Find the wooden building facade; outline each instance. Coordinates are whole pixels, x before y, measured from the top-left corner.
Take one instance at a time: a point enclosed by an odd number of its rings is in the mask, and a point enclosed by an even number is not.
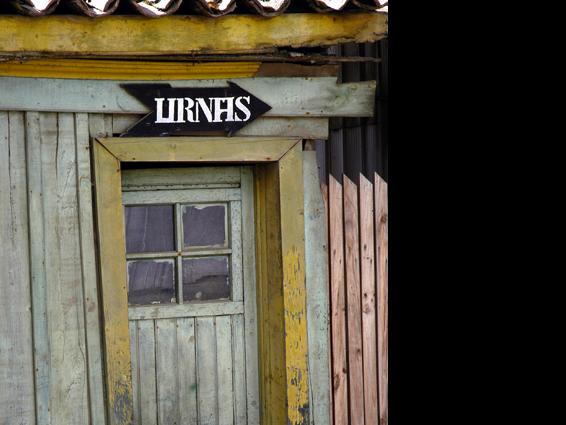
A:
[[[375,117],[376,80],[339,82],[341,58],[327,54],[326,49],[339,43],[373,43],[387,36],[387,14],[367,10],[387,8],[386,3],[311,1],[295,12],[288,2],[244,2],[250,13],[232,14],[237,2],[190,2],[195,14],[185,14],[188,1],[23,1],[0,10],[0,424],[132,424],[269,425],[386,424],[386,184],[380,177],[337,181],[327,172],[332,166],[326,143],[331,136],[330,120]]]

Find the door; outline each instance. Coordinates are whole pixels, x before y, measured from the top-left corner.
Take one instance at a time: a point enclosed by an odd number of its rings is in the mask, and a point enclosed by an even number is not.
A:
[[[180,168],[122,169],[122,179],[128,282],[128,307],[135,423],[139,425],[156,424],[242,425],[259,423],[256,305],[254,262],[253,192],[251,167],[194,167]]]

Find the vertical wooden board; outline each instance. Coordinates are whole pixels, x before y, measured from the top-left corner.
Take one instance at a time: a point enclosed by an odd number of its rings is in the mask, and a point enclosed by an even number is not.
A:
[[[3,245],[0,253],[0,339],[2,346],[0,350],[0,381],[3,389],[0,393],[0,422],[5,425],[35,424],[32,328],[28,231],[25,129],[23,113],[15,112],[5,113],[0,111],[0,239]]]
[[[178,372],[176,319],[160,319],[155,321],[156,349],[157,402],[158,420],[158,425],[179,425],[178,380]]]
[[[54,216],[50,219],[56,224],[47,230],[45,243],[46,251],[52,252],[51,260],[54,268],[47,281],[48,297],[47,309],[49,326],[51,359],[50,372],[53,376],[50,394],[51,400],[51,421],[66,423],[88,423],[89,419],[87,374],[83,300],[79,226],[77,196],[77,178],[74,115],[69,113],[58,114],[56,126],[57,134],[55,145],[50,146],[50,156],[44,159],[52,158],[56,161],[48,166],[55,170],[52,175],[43,177],[55,179],[55,192],[46,194],[46,207],[43,213]],[[43,163],[43,169],[47,169],[47,164]]]
[[[110,425],[121,424],[129,424],[133,419],[130,354],[128,323],[128,315],[124,229],[124,220],[122,203],[120,162],[98,142],[94,140],[94,160],[96,188],[96,212],[97,216],[100,266],[100,278],[102,290],[102,300],[104,320],[106,381]]]
[[[137,324],[138,340],[138,349],[139,357],[138,361],[139,369],[139,396],[140,416],[140,425],[157,425],[157,400],[156,377],[155,329],[153,320],[141,320],[134,322]]]
[[[242,262],[242,208],[241,201],[232,201],[229,203],[230,207],[230,224],[231,246],[232,250],[231,261],[232,291],[233,301],[243,301]]]
[[[332,368],[334,419],[334,425],[348,425],[348,372],[346,347],[346,311],[344,261],[343,205],[343,186],[330,174],[329,179],[329,224],[330,246],[331,323],[332,343]]]
[[[178,363],[179,389],[179,398],[180,424],[196,425],[198,420],[197,401],[196,360],[195,331],[195,318],[177,318]]]
[[[49,399],[49,367],[50,363],[47,312],[46,268],[44,258],[44,202],[42,174],[42,139],[40,123],[40,112],[27,112],[26,117],[26,143],[28,183],[29,223],[30,236],[30,249],[33,326],[35,375],[36,419],[38,424],[45,424],[50,422]]]
[[[216,349],[216,336],[214,319],[211,317],[196,318],[197,350],[197,393],[199,420],[199,425],[214,425],[218,424],[217,409],[217,390],[216,386],[217,380]]]
[[[387,425],[388,421],[388,190],[387,183],[380,177],[374,173],[375,209],[376,246],[377,294],[377,338],[378,370],[379,392],[379,405],[380,425]]]
[[[309,371],[311,394],[311,424],[330,424],[330,394],[331,390],[329,360],[329,312],[327,238],[325,211],[324,201],[319,183],[316,155],[316,151],[304,151],[303,155],[305,220],[305,250],[307,298],[307,314],[309,357]]]
[[[90,144],[88,114],[75,114],[76,161],[77,165],[79,221],[80,235],[80,246],[84,302],[86,339],[88,366],[89,400],[90,406],[91,420],[94,425],[104,425],[106,421],[104,411],[104,398],[101,333],[99,310],[94,232],[91,167]]]
[[[345,249],[346,288],[348,335],[348,357],[350,412],[350,425],[364,425],[364,404],[363,389],[364,383],[362,353],[361,314],[361,299],[360,294],[361,290],[360,275],[358,202],[357,185],[344,175],[344,215]]]
[[[241,167],[242,209],[242,248],[245,253],[243,257],[244,301],[245,311],[243,327],[245,334],[245,377],[247,409],[247,425],[259,425],[259,385],[258,374],[259,362],[258,358],[257,301],[255,260],[254,196],[253,173],[251,167]],[[243,396],[237,395],[235,415],[238,423],[245,423],[246,407],[239,404]],[[240,319],[236,317],[233,321],[237,330]],[[235,378],[235,388],[239,388],[238,384],[240,378]],[[235,351],[236,357],[241,354]],[[236,335],[234,340],[238,341]]]
[[[233,383],[233,374],[232,333],[231,320],[230,316],[215,316],[216,334],[216,345],[217,387],[218,413],[217,414],[217,425],[232,425],[234,422],[234,405],[233,396],[234,392]],[[239,367],[246,367],[242,365]]]
[[[141,423],[139,398],[138,396],[140,389],[139,376],[140,372],[139,365],[139,353],[137,323],[136,321],[130,321],[129,325],[130,345],[131,355],[132,390],[134,395],[133,400],[133,411],[134,423]]]
[[[257,371],[257,365],[246,362],[246,357],[247,353],[245,344],[244,315],[233,315],[231,318],[232,333],[233,375],[232,379],[233,383],[234,422],[236,425],[243,424],[252,425],[247,420],[247,398],[246,375],[247,370]],[[257,404],[254,410],[258,410]],[[260,425],[257,421],[255,424]],[[246,310],[245,314],[249,314]]]
[[[282,269],[283,275],[285,357],[287,394],[287,421],[292,425],[307,424],[309,420],[308,387],[308,351],[305,268],[304,215],[303,178],[303,166],[302,143],[298,143],[278,162],[279,172],[279,191],[281,210],[280,224],[281,228]]]
[[[374,217],[373,184],[360,173],[360,185],[359,189],[360,195],[360,236],[361,258],[362,316],[363,354],[365,424],[378,424],[378,397],[377,374],[377,340],[376,333],[377,329],[376,319],[375,274],[374,235]]]

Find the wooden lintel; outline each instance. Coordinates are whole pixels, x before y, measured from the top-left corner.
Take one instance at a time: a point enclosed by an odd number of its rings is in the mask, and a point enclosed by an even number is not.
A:
[[[307,13],[286,14],[268,19],[260,16],[246,15],[228,15],[220,19],[197,16],[169,16],[158,19],[149,19],[138,16],[109,16],[102,19],[90,19],[86,17],[59,15],[33,18],[9,15],[0,16],[0,56],[37,55],[41,56],[58,55],[118,56],[129,55],[145,56],[156,55],[219,54],[232,54],[273,52],[279,47],[308,47],[325,46],[349,42],[371,42],[387,37],[387,15],[369,12],[319,14]]]

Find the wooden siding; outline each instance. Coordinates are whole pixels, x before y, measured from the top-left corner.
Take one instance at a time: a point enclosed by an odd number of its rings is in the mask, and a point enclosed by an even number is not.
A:
[[[356,183],[343,175],[344,186],[330,175],[328,193],[330,251],[329,255],[330,263],[331,321],[333,373],[332,387],[333,395],[334,425],[388,425],[388,407],[387,392],[388,380],[387,353],[388,349],[387,288],[387,184],[376,173],[372,182],[360,174]]]

